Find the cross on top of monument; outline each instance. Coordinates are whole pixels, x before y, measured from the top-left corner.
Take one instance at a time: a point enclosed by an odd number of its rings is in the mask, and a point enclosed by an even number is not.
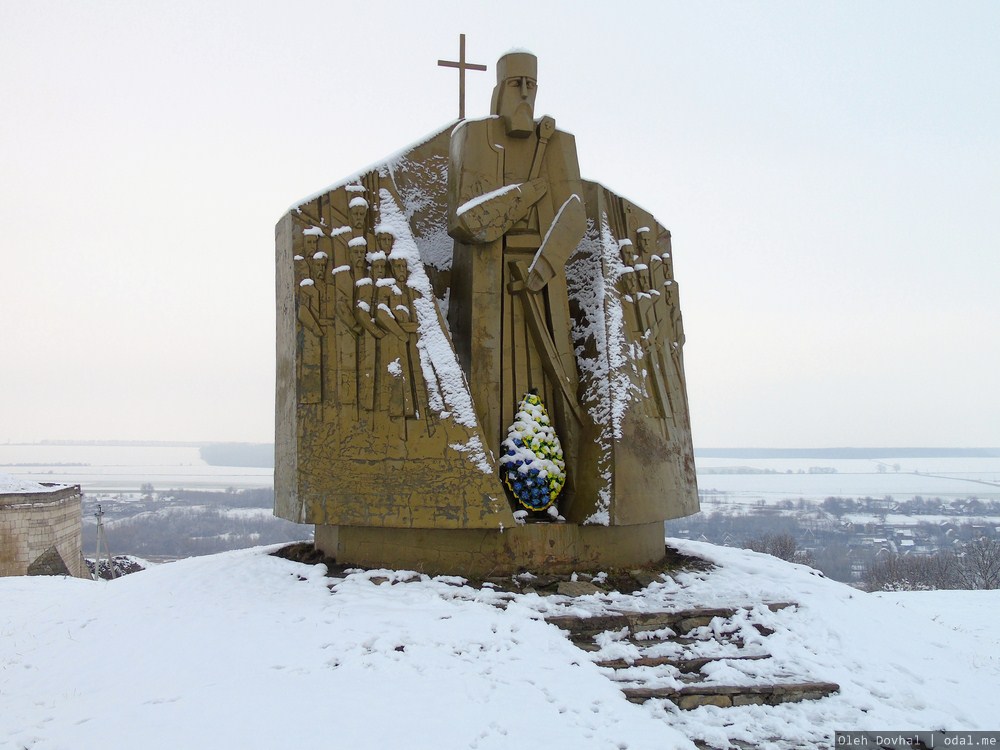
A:
[[[459,119],[465,119],[465,71],[468,69],[482,71],[487,71],[487,65],[467,63],[465,57],[465,34],[460,34],[460,52],[458,61],[454,61],[438,60],[438,66],[458,68],[459,72]]]

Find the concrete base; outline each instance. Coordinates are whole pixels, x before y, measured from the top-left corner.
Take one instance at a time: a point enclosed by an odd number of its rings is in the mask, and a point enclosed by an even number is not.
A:
[[[464,529],[420,529],[315,525],[315,545],[340,564],[413,570],[433,574],[449,574],[476,577],[506,575],[523,571],[542,571],[555,574],[634,567],[655,563],[664,557],[665,549],[663,524],[658,522],[625,526],[584,526],[568,523],[533,523],[502,530]]]

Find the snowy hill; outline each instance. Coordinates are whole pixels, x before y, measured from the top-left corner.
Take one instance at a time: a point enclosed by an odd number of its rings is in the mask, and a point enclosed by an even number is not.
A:
[[[710,559],[716,568],[676,574],[635,594],[599,594],[577,597],[514,594],[462,585],[462,580],[385,571],[356,571],[331,579],[323,565],[308,566],[271,556],[262,548],[184,560],[108,582],[53,578],[0,578],[0,748],[42,750],[329,747],[362,750],[369,748],[627,748],[631,750],[693,747],[691,737],[724,748],[728,739],[758,744],[776,737],[804,747],[829,745],[834,730],[996,730],[995,697],[1000,686],[1000,625],[992,615],[1000,604],[1000,592],[865,594],[769,556],[671,539],[682,552]],[[765,636],[748,625],[764,625],[771,660],[725,663],[707,677],[723,684],[793,672],[800,678],[837,682],[841,691],[821,700],[778,705],[680,710],[668,701],[629,704],[615,681],[544,616],[752,605],[763,602],[795,602],[797,606],[774,612],[756,606],[738,623],[748,644]],[[602,657],[628,650],[626,641],[605,643]]]

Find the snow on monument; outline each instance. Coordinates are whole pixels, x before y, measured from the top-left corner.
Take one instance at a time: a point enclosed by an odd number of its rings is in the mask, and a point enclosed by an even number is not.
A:
[[[656,562],[664,555],[663,520],[694,514],[698,504],[683,363],[684,336],[669,232],[641,207],[580,176],[574,136],[557,128],[553,118],[534,116],[538,61],[531,53],[511,52],[500,58],[490,117],[454,122],[417,144],[296,206],[276,226],[277,282],[276,515],[316,526],[316,545],[342,563],[472,574],[630,566]]]

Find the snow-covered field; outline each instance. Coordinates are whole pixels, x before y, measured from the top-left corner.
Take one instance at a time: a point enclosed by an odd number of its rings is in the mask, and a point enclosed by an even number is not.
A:
[[[898,500],[919,496],[949,499],[973,497],[984,499],[1000,499],[1000,457],[936,457],[871,459],[784,458],[774,459],[697,457],[699,490],[707,500],[722,499],[731,504],[773,504],[788,499],[822,500],[831,496],[859,498],[891,496]],[[746,467],[757,470],[777,472],[764,474],[708,473],[734,467]],[[836,469],[836,473],[808,473],[812,467]]]
[[[808,499],[821,500],[828,496],[851,497],[869,496],[879,498],[889,495],[897,499],[906,499],[915,496],[950,498],[961,497],[1000,498],[1000,484],[989,484],[964,477],[905,474],[836,474],[766,474],[698,475],[700,491],[713,491],[778,499],[803,497]]]
[[[777,736],[808,747],[829,744],[834,730],[996,729],[996,696],[1000,687],[1000,592],[954,592],[870,595],[820,577],[814,571],[751,552],[672,539],[680,550],[708,558],[720,565],[713,571],[681,574],[633,595],[594,595],[575,599],[506,594],[459,585],[460,581],[384,571],[353,572],[340,579],[326,578],[324,566],[307,566],[272,557],[261,548],[179,561],[107,583],[55,578],[0,578],[0,748],[41,750],[330,747],[363,750],[370,748],[614,748],[635,750],[691,747],[692,736],[723,747],[727,738],[759,744]],[[801,678],[839,682],[841,693],[822,700],[774,707],[703,708],[682,712],[669,704],[630,705],[607,675],[556,628],[540,619],[545,614],[752,604],[767,601],[795,601],[799,606],[773,613],[761,609],[755,615],[776,632],[765,640],[773,659],[730,667],[711,677],[723,682],[741,678],[741,671],[791,668]]]
[[[273,468],[211,466],[202,459],[198,447],[116,445],[0,444],[0,471],[38,482],[56,482],[81,485],[84,492],[137,490],[143,483],[151,483],[158,489],[210,489],[267,487],[273,485]]]

